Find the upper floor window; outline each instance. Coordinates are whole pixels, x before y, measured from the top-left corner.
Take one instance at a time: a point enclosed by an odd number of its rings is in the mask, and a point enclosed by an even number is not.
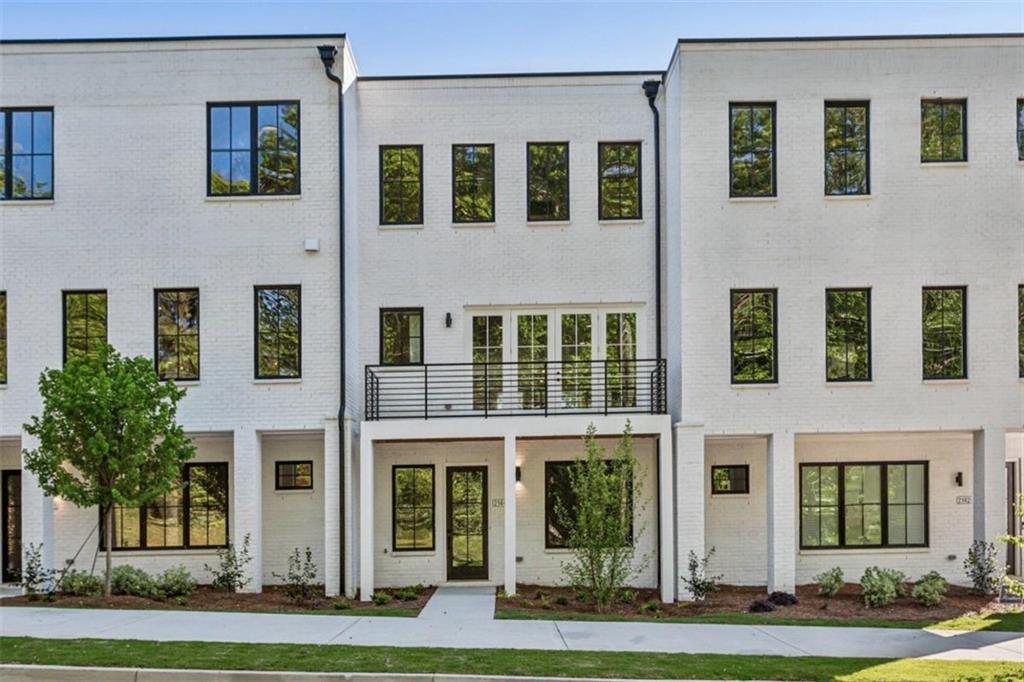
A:
[[[856,195],[869,194],[869,104],[865,102],[825,102],[825,195]]]
[[[301,376],[301,291],[298,285],[283,286],[255,286],[255,325],[256,337],[255,378],[262,379],[296,378]]]
[[[108,322],[107,311],[107,291],[66,291],[63,295],[63,306],[64,338],[63,361],[90,355],[96,352],[100,346],[106,343]]]
[[[967,161],[967,99],[939,100],[923,100],[921,104],[921,162]]]
[[[1024,378],[1024,284],[1018,286],[1018,351],[1019,377]]]
[[[494,144],[482,144],[480,145],[453,145],[453,222],[460,223],[493,222],[495,218],[494,153]]]
[[[870,289],[828,289],[826,293],[826,377],[828,381],[869,381],[871,377],[870,334]]]
[[[966,287],[924,287],[922,299],[922,339],[923,379],[959,379],[967,377],[966,341]]]
[[[776,173],[775,151],[776,147],[775,125],[776,105],[772,103],[730,103],[730,197],[759,197],[776,195],[775,179]]]
[[[0,291],[0,384],[7,384],[7,347],[7,295],[5,291]],[[1024,354],[1022,354],[1022,362],[1024,362]]]
[[[1017,136],[1018,160],[1024,160],[1024,98],[1017,100]]]
[[[423,364],[423,308],[397,308],[395,309],[380,309],[380,365],[400,365]]]
[[[599,218],[603,220],[632,219],[641,219],[641,149],[639,143],[599,143]]]
[[[208,105],[208,195],[221,195],[298,194],[300,190],[299,135],[299,102],[259,102],[212,104]]]
[[[0,110],[0,194],[0,200],[53,199],[53,108],[5,108]]]
[[[423,190],[422,145],[388,146],[380,146],[379,154],[380,200],[380,225],[423,224]]]
[[[199,380],[199,289],[180,289],[178,290],[155,290],[155,367],[160,379],[191,380]]]
[[[528,197],[527,216],[528,221],[568,221],[570,217],[569,202],[569,144],[565,143],[528,143],[527,148],[528,175],[527,180]]]
[[[731,290],[731,374],[733,383],[773,383],[777,381],[777,356],[776,289],[764,290]]]

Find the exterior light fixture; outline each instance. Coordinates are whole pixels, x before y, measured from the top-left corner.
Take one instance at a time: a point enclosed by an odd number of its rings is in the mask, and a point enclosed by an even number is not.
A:
[[[451,313],[447,312],[445,315],[445,324],[446,328],[451,328],[453,323],[453,318]]]
[[[516,466],[515,471],[515,478],[517,483],[521,482],[522,473],[521,466]]]
[[[963,473],[961,472],[956,472],[955,477],[955,482],[958,488],[959,487],[963,487]]]

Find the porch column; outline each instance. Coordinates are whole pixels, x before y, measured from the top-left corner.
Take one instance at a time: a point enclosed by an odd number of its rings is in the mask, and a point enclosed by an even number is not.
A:
[[[699,559],[705,555],[705,432],[702,424],[680,424],[675,427],[676,465],[676,517],[678,525],[676,555],[678,590],[680,600],[689,600],[693,598],[681,581],[691,550]]]
[[[1006,497],[1005,474],[1006,429],[987,427],[973,433],[973,483],[974,539],[989,542],[997,542],[996,537],[1006,532]]]
[[[794,592],[796,580],[796,545],[795,446],[794,434],[787,432],[775,432],[769,438],[767,449],[767,518],[768,564],[767,587],[768,592],[779,591]]]
[[[676,592],[675,548],[674,488],[673,474],[673,444],[671,428],[666,428],[659,435],[657,448],[658,484],[659,544],[659,580],[662,603],[674,603]]]
[[[36,438],[23,431],[20,438],[21,456],[21,498],[22,567],[26,565],[29,544],[39,547],[43,569],[57,569],[54,527],[54,499],[43,492],[39,485],[38,480],[24,465],[24,451],[37,448],[39,444]]]
[[[510,596],[516,593],[517,544],[516,539],[516,440],[515,435],[510,434],[504,437],[504,583],[505,594]]]
[[[235,430],[233,436],[233,465],[232,498],[234,509],[234,524],[230,540],[236,549],[241,549],[247,535],[250,541],[249,549],[252,561],[245,567],[245,577],[250,581],[242,591],[247,592],[262,592],[262,560],[263,554],[262,531],[262,462],[261,433],[250,427],[243,427]]]
[[[374,563],[375,557],[374,540],[374,516],[373,512],[374,498],[373,441],[364,434],[360,437],[360,449],[359,504],[360,508],[359,521],[359,583],[360,589],[359,600],[370,602],[374,587]]]
[[[340,555],[342,540],[341,536],[340,513],[341,495],[340,486],[341,460],[339,424],[336,417],[329,417],[324,420],[323,472],[324,478],[324,542],[323,577],[326,596],[337,596],[340,591],[342,569]]]

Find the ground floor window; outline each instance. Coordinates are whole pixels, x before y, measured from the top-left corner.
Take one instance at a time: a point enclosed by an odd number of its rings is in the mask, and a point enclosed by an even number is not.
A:
[[[854,547],[891,547],[928,546],[928,466],[926,462],[899,462],[892,463],[804,464],[800,467],[801,520],[801,548]]]
[[[711,470],[712,478],[712,494],[749,494],[749,465],[723,465],[721,466],[712,466]]]
[[[275,462],[275,490],[311,490],[313,486],[313,463],[309,460],[304,461],[281,461]]]
[[[392,543],[393,551],[429,551],[435,549],[434,472],[434,465],[397,465],[392,468],[393,534]]]

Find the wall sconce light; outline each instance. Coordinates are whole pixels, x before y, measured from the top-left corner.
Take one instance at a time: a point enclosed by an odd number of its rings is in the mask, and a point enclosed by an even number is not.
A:
[[[522,473],[521,468],[521,466],[516,466],[515,471],[515,479],[517,483],[521,482]]]
[[[445,324],[446,328],[451,328],[452,326],[453,321],[452,314],[448,311],[445,315]]]
[[[959,487],[963,487],[963,473],[961,472],[956,472],[955,477],[955,482],[958,488]]]

